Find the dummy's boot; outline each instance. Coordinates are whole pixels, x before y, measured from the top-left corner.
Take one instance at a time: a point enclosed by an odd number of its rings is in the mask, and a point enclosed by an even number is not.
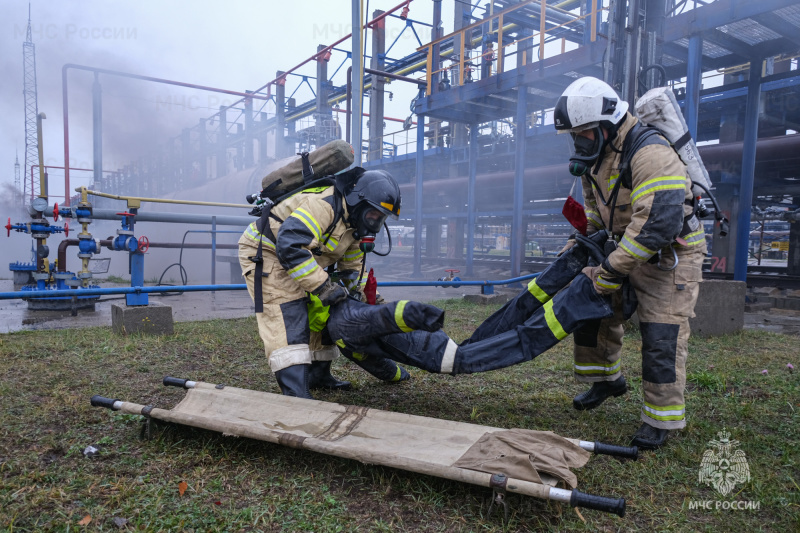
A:
[[[609,381],[594,382],[589,390],[576,396],[573,400],[573,407],[577,410],[589,410],[597,407],[610,397],[617,397],[627,393],[627,385],[624,376],[621,376],[614,381],[608,382]]]
[[[341,349],[342,355],[362,368],[376,378],[382,381],[389,382],[399,382],[409,380],[411,376],[404,368],[388,358],[381,358],[352,352],[351,350]]]
[[[642,423],[640,427],[635,433],[631,443],[632,446],[636,446],[640,449],[654,450],[660,447],[666,442],[669,432],[667,429],[656,428],[646,423]]]
[[[309,399],[313,399],[309,390],[309,370],[311,365],[305,364],[299,364],[284,368],[275,372],[275,376],[283,395]]]
[[[330,371],[331,365],[331,361],[313,361],[310,366],[308,385],[311,390],[325,389],[332,390],[351,390],[351,383],[348,381],[343,381],[339,380],[333,376]]]

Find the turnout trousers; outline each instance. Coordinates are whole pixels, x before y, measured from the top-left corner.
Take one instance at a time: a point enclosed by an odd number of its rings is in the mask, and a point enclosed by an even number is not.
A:
[[[641,414],[642,421],[654,427],[671,430],[685,427],[685,407],[684,392],[686,377],[686,362],[690,332],[689,319],[694,316],[694,309],[702,279],[701,267],[705,253],[705,246],[700,250],[677,250],[679,262],[674,269],[666,271],[651,263],[645,263],[631,273],[629,279],[638,299],[638,314],[642,339],[642,372],[644,397]],[[574,372],[577,380],[583,382],[613,381],[621,375],[621,353],[623,333],[622,293],[617,290],[612,299],[614,316],[585,325],[574,333]],[[675,264],[670,254],[664,254],[661,267],[668,268]]]
[[[264,253],[261,288],[263,300],[263,312],[256,314],[259,333],[272,371],[276,372],[293,365],[310,364],[314,361],[333,361],[339,354],[337,347],[328,339],[323,339],[323,334],[310,330],[308,311],[308,298],[304,290],[286,272],[275,257],[268,253]],[[255,298],[255,263],[249,259],[257,253],[254,247],[239,245],[239,260],[250,297]]]

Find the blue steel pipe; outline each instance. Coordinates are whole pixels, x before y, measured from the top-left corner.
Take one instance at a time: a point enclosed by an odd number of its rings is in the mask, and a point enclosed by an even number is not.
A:
[[[87,289],[17,291],[0,293],[0,300],[27,298],[41,298],[71,296],[94,296],[127,294],[190,292],[215,291],[222,290],[246,290],[247,286],[243,284],[225,284],[223,285],[195,285],[173,286],[148,286]],[[379,282],[377,286],[452,286],[456,287],[466,285],[473,286],[504,285],[534,278],[540,274],[536,273],[505,280],[466,281],[409,281]]]

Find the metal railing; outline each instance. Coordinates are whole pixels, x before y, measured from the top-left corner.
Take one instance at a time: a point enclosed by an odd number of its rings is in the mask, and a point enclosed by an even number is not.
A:
[[[495,13],[488,17],[421,46],[417,50],[427,52],[426,79],[427,83],[426,94],[431,95],[435,74],[450,72],[454,84],[463,85],[476,79],[472,72],[477,69],[475,62],[484,61],[495,63],[493,68],[489,68],[489,75],[501,74],[504,70],[504,64],[506,57],[520,52],[524,48],[538,48],[538,56],[540,60],[544,59],[545,47],[549,35],[551,41],[558,38],[568,26],[575,24],[588,24],[590,43],[597,40],[598,17],[609,8],[598,7],[598,0],[591,0],[591,10],[582,16],[559,8],[562,4],[548,6],[545,0],[526,0]],[[506,43],[503,36],[519,28],[516,23],[505,24],[511,19],[510,15],[519,15],[518,11],[533,4],[540,7],[540,31]],[[452,65],[436,69],[433,65],[434,47],[451,39],[458,45],[449,51],[455,58]],[[472,57],[471,50],[476,43],[485,42],[490,43],[495,40],[498,44],[497,49],[489,47],[484,51]],[[548,27],[546,23],[548,10],[551,14],[556,13],[562,17],[569,17],[567,21]],[[482,29],[485,25],[490,29],[478,37],[473,39],[473,30]],[[509,46],[514,46],[518,49],[511,54],[506,51]],[[561,37],[562,43],[561,53],[565,53],[565,39]],[[530,47],[525,45],[530,41]],[[469,41],[469,47],[465,44]],[[443,57],[448,53],[444,52]]]

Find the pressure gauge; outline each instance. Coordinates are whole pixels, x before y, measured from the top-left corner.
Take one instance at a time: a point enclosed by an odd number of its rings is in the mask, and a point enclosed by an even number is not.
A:
[[[33,209],[39,212],[44,212],[48,206],[48,202],[46,198],[38,197],[32,200],[31,205]]]

